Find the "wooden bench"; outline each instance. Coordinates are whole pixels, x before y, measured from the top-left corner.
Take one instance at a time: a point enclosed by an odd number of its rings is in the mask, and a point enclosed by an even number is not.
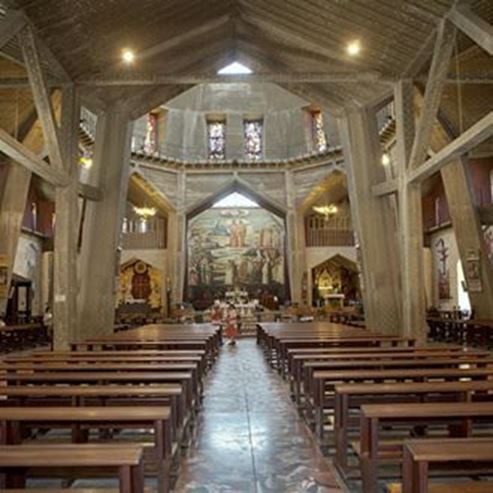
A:
[[[453,464],[463,468],[466,461],[472,468],[479,467],[483,470],[486,465],[493,473],[493,439],[450,439],[446,440],[416,440],[406,441],[403,446],[403,481],[401,490],[400,485],[396,485],[392,488],[394,492],[400,490],[404,493],[451,493],[455,492],[466,493],[490,493],[493,489],[493,483],[489,481],[461,482],[456,484],[452,483],[429,484],[428,475],[430,467],[445,463],[449,466]]]
[[[363,488],[364,493],[376,493],[378,480],[378,463],[381,458],[382,446],[379,435],[382,427],[387,426],[408,424],[409,426],[447,424],[459,422],[461,424],[460,433],[462,437],[471,437],[473,423],[479,419],[482,423],[493,423],[493,402],[456,402],[452,403],[443,403],[369,404],[361,406],[360,442],[353,445],[360,459]],[[392,449],[397,453],[385,456],[399,462],[402,448],[402,441],[392,445]]]
[[[147,406],[143,407],[125,406],[101,407],[0,407],[0,425],[2,444],[22,444],[22,429],[37,427],[42,428],[72,428],[71,440],[76,443],[82,443],[88,440],[88,429],[106,427],[113,429],[124,429],[130,427],[147,428],[152,430],[154,447],[145,449],[145,459],[156,468],[159,483],[166,492],[169,487],[168,475],[172,451],[172,438],[171,408],[162,406],[158,407]],[[124,449],[128,444],[119,445]]]
[[[185,402],[188,409],[193,410],[197,405],[197,396],[194,395],[192,383],[192,374],[189,372],[123,372],[66,372],[62,371],[56,372],[48,372],[38,371],[34,373],[16,374],[6,374],[1,378],[10,385],[20,385],[33,384],[44,385],[67,384],[74,385],[89,384],[93,385],[120,384],[147,385],[152,384],[175,383],[180,384],[184,390]]]
[[[25,488],[26,473],[30,468],[39,467],[46,469],[71,469],[98,470],[102,468],[115,470],[118,476],[120,493],[143,493],[144,489],[143,464],[143,450],[142,446],[131,444],[125,446],[105,444],[65,445],[8,445],[0,446],[0,470],[5,476],[4,483],[7,488]]]
[[[25,363],[0,363],[0,380],[3,375],[35,373],[40,372],[46,373],[51,372],[109,372],[109,371],[130,373],[135,372],[143,373],[148,372],[153,372],[160,373],[180,371],[190,372],[192,379],[192,387],[193,393],[197,396],[201,394],[203,389],[201,376],[198,370],[197,363],[190,362],[186,363],[142,363],[126,362],[120,363],[101,361],[85,364],[78,362],[69,362],[65,363],[57,362]]]
[[[477,355],[471,354],[457,356],[446,353],[418,353],[397,354],[392,357],[386,354],[371,355],[367,358],[357,358],[361,355],[354,355],[349,354],[343,358],[332,358],[328,360],[307,360],[302,357],[293,361],[294,374],[293,379],[296,400],[299,404],[301,400],[302,381],[304,393],[310,393],[313,371],[354,369],[358,370],[399,369],[425,368],[466,367],[484,367],[493,366],[493,359],[482,354]]]
[[[334,408],[333,393],[335,385],[342,383],[357,382],[383,383],[388,382],[403,381],[421,382],[465,379],[474,380],[486,380],[493,377],[493,367],[482,368],[463,369],[453,368],[430,368],[408,369],[360,370],[314,371],[312,381],[311,392],[305,402],[307,416],[314,414],[316,435],[320,442],[324,442],[324,408]]]
[[[137,386],[121,385],[92,385],[88,386],[78,385],[60,386],[56,385],[50,386],[43,386],[33,385],[0,387],[0,407],[19,406],[118,406],[126,405],[169,406],[172,412],[173,430],[173,438],[179,441],[186,425],[186,413],[183,389],[180,385],[172,384],[162,385]]]
[[[348,474],[348,452],[349,432],[351,428],[359,427],[359,422],[353,424],[350,418],[350,411],[355,409],[359,411],[359,407],[364,404],[386,402],[392,401],[397,403],[435,400],[446,401],[468,401],[488,399],[493,401],[493,381],[452,381],[454,382],[398,383],[379,384],[359,383],[339,384],[335,386],[335,415],[334,426],[336,450],[334,463],[344,477]]]

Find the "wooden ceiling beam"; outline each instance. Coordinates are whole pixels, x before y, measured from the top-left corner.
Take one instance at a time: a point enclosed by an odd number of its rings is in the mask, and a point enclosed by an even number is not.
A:
[[[409,160],[408,169],[415,169],[423,163],[430,145],[430,142],[433,126],[436,121],[438,109],[439,109],[444,84],[448,71],[453,50],[455,43],[456,28],[447,20],[442,20],[439,27],[435,43],[434,53],[429,73],[425,91],[423,110],[417,128]]]
[[[25,167],[51,184],[55,186],[66,186],[68,182],[68,178],[66,174],[58,170],[40,158],[34,153],[7,133],[7,132],[0,128],[0,151],[8,156],[16,162]]]
[[[450,13],[448,17],[460,30],[491,55],[493,55],[493,26],[470,10],[470,5],[457,5]]]
[[[76,84],[83,86],[145,86],[214,83],[263,83],[267,82],[282,83],[288,83],[292,82],[303,83],[354,83],[377,82],[385,84],[392,84],[394,80],[371,71],[336,71],[332,72],[308,73],[265,73],[238,75],[182,74],[146,74],[132,73],[127,77],[86,77],[77,79]],[[6,84],[10,83],[6,80]]]
[[[171,49],[179,47],[182,44],[201,36],[205,35],[209,32],[225,25],[232,20],[230,14],[226,14],[218,17],[213,18],[206,22],[199,25],[195,28],[175,36],[142,51],[136,54],[138,61],[144,60]]]
[[[421,166],[410,173],[409,178],[409,182],[421,182],[435,173],[454,159],[461,156],[493,135],[493,111],[490,111],[488,114],[426,161]]]
[[[63,167],[63,161],[59,128],[55,119],[55,115],[45,77],[34,35],[30,27],[25,27],[19,35],[19,40],[22,50],[37,112],[43,131],[45,143],[52,165],[61,170]]]
[[[26,21],[25,17],[21,11],[15,10],[9,10],[4,17],[0,19],[0,49],[10,40],[19,33],[22,28],[26,25]]]

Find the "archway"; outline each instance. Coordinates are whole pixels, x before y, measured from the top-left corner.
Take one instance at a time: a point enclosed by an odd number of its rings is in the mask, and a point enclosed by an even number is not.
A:
[[[185,283],[185,297],[197,309],[204,309],[210,306],[214,300],[224,298],[227,292],[238,291],[245,293],[250,299],[258,299],[261,304],[271,309],[289,297],[289,287],[286,259],[286,227],[285,214],[269,201],[238,182],[235,182],[226,189],[222,190],[190,211],[187,217],[186,243],[187,247],[187,265]]]
[[[312,269],[312,296],[313,304],[319,306],[323,305],[335,309],[339,309],[349,306],[354,306],[361,303],[361,297],[358,268],[356,263],[340,254],[336,254],[313,268]]]

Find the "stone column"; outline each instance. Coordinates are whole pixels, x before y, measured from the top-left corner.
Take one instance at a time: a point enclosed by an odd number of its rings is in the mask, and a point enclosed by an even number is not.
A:
[[[70,341],[76,339],[77,327],[77,260],[78,210],[78,171],[77,167],[80,109],[79,103],[74,86],[67,86],[63,91],[61,130],[63,166],[69,177],[69,184],[65,187],[56,189],[55,196],[56,219],[54,243],[54,287],[53,306],[54,326],[53,339],[55,349],[68,349]]]
[[[130,144],[132,125],[127,114],[112,109],[98,117],[96,132],[93,172],[95,181],[102,190],[102,200],[89,203],[87,206],[80,259],[80,283],[79,338],[84,338],[108,335],[113,332],[117,279],[119,272],[120,242],[122,223],[127,193],[129,172]]]
[[[186,249],[187,245],[186,240],[186,213],[185,209],[186,191],[186,175],[183,171],[178,174],[178,182],[177,205],[176,212],[170,220],[171,221],[169,226],[170,238],[173,237],[172,248],[170,251],[170,267],[168,271],[172,273],[173,281],[173,303],[182,303],[185,295],[184,290],[185,276],[187,275],[186,268]]]
[[[371,187],[384,180],[385,176],[381,164],[381,152],[376,119],[374,115],[363,109],[348,109],[346,115],[338,121],[340,134],[345,158],[353,224],[357,233],[360,247],[363,272],[363,298],[367,325],[370,329],[389,334],[397,334],[401,326],[399,272],[397,235],[395,217],[389,202],[373,196]]]
[[[422,209],[422,193],[420,184],[408,184],[407,179],[410,164],[410,156],[415,134],[414,127],[414,88],[411,80],[402,80],[397,83],[395,89],[397,163],[398,179],[399,243],[402,298],[403,335],[415,338],[423,343],[427,337],[424,268]],[[380,200],[388,200],[387,197]]]
[[[302,283],[303,273],[306,267],[304,227],[303,214],[295,209],[295,203],[293,173],[287,170],[285,173],[287,207],[286,224],[286,250],[288,257],[288,267],[290,288],[291,300],[298,303],[302,302]]]

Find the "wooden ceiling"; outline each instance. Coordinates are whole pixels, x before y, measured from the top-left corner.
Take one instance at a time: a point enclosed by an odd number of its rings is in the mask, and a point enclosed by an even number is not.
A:
[[[79,82],[119,80],[182,74],[214,75],[218,68],[235,59],[251,65],[257,75],[275,72],[289,74],[345,72],[372,74],[383,79],[399,77],[409,69],[432,37],[438,21],[453,7],[454,0],[170,0],[0,0],[12,7],[23,9],[36,28],[37,32],[70,75]],[[371,82],[303,84],[288,80],[281,84],[291,91],[334,108],[340,108],[349,103],[366,104],[388,90],[388,86],[377,80]],[[493,16],[492,2],[488,0],[474,0],[473,5],[475,12],[490,20]],[[132,68],[123,66],[120,60],[121,50],[127,46],[136,51],[137,61]],[[363,46],[360,56],[352,58],[346,54],[346,43],[358,38]],[[15,46],[10,45],[10,55],[16,57]],[[145,93],[141,87],[132,93]]]

